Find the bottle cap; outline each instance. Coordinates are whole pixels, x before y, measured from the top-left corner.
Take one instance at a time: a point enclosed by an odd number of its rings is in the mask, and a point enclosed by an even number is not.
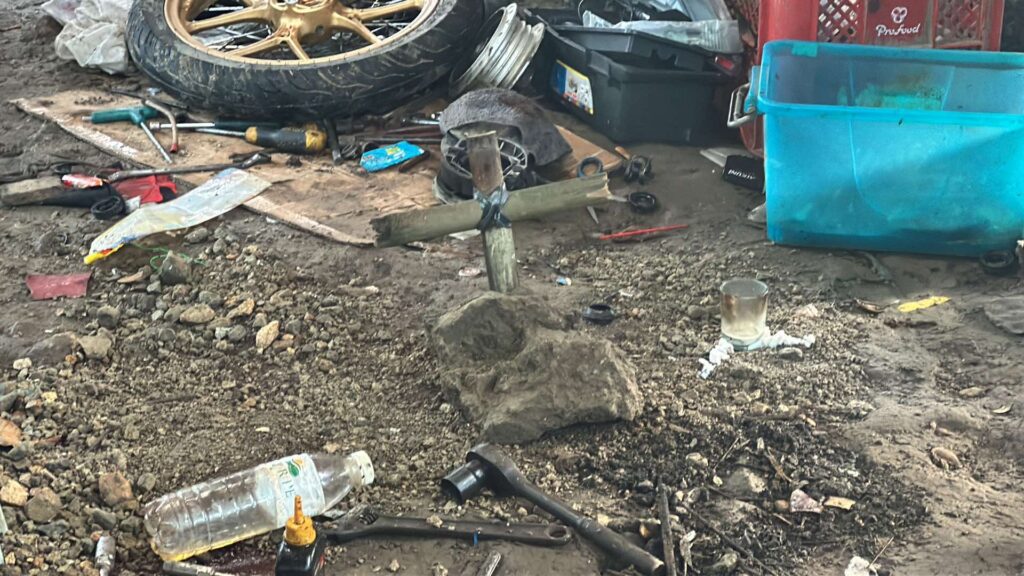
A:
[[[372,484],[375,478],[375,472],[369,455],[364,451],[358,451],[351,454],[350,456],[356,464],[362,481],[362,486],[366,486]]]
[[[288,545],[298,547],[305,547],[314,543],[316,539],[316,532],[311,518],[303,514],[301,500],[301,496],[295,496],[294,509],[294,516],[290,517],[286,522],[284,536],[284,540]]]

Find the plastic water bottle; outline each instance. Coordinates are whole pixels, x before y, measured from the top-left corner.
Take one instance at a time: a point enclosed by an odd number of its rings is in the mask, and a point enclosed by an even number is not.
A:
[[[283,527],[293,511],[295,496],[301,496],[303,507],[312,517],[334,506],[354,488],[371,484],[375,477],[370,457],[362,450],[346,456],[319,454],[298,454],[167,494],[144,508],[146,530],[150,536],[152,549],[165,561],[177,561]]]

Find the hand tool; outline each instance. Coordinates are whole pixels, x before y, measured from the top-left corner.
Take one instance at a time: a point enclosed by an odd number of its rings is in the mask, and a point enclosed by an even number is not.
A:
[[[427,149],[423,149],[423,153],[399,165],[398,171],[401,173],[406,173],[419,164],[431,157],[431,152]]]
[[[523,543],[540,546],[561,546],[572,540],[572,531],[565,526],[554,524],[503,523],[459,520],[443,520],[431,522],[432,519],[383,516],[370,506],[358,506],[341,518],[333,528],[323,529],[323,533],[332,543],[343,543],[360,538],[378,536],[408,536],[464,539],[473,541],[500,540]]]
[[[154,118],[162,113],[149,106],[140,106],[129,108],[119,108],[97,111],[83,118],[95,124],[101,124],[128,121],[140,127],[167,163],[173,163],[171,157],[159,142],[147,125],[146,121]]]
[[[527,480],[511,459],[496,447],[485,443],[473,447],[466,456],[466,463],[453,471],[441,481],[442,491],[461,504],[480,493],[484,487],[489,487],[497,496],[516,496],[526,499],[576,530],[583,536],[602,549],[613,559],[632,566],[647,576],[663,576],[665,567],[663,562],[643,549],[633,544],[621,535],[593,520],[575,512],[565,503],[541,491],[538,487]]]
[[[688,228],[688,224],[679,224],[636,230],[632,230],[615,233],[598,235],[596,239],[603,240],[618,240],[632,238],[642,236],[674,231]]]
[[[186,166],[174,168],[147,169],[117,171],[106,179],[111,183],[131,178],[157,175],[178,174],[217,171],[230,168],[246,169],[259,164],[270,163],[271,157],[267,154],[259,152],[241,162],[216,164],[197,166]]]
[[[163,572],[175,576],[232,576],[234,575],[222,572],[210,567],[191,563],[166,561],[162,565]]]
[[[235,131],[244,131],[251,127],[258,127],[264,129],[279,129],[283,126],[278,123],[267,123],[242,120],[215,120],[210,122],[178,122],[176,127],[180,130],[194,130],[202,128],[208,128]],[[155,122],[151,122],[147,125],[153,130],[164,130],[172,128],[169,123]]]
[[[179,140],[177,122],[175,115],[170,109],[158,101],[151,99],[144,99],[142,104],[156,110],[168,118],[172,141],[169,151],[176,154],[179,150]]]
[[[327,144],[327,135],[315,127],[307,127],[303,129],[292,128],[272,129],[265,129],[258,126],[250,126],[244,132],[211,128],[202,128],[196,129],[197,132],[217,135],[230,136],[244,139],[248,143],[290,153],[311,153],[323,151]]]
[[[325,119],[324,122],[326,129],[329,145],[331,150],[333,165],[340,165],[344,159],[339,141],[335,123],[333,119]]]
[[[661,527],[661,534],[663,558],[665,565],[665,576],[677,576],[675,557],[675,552],[674,539],[672,531],[671,519],[669,513],[668,492],[666,487],[663,483],[659,485],[657,497],[658,510]]]
[[[497,551],[491,551],[474,576],[494,576],[500,566],[502,559],[502,555]]]

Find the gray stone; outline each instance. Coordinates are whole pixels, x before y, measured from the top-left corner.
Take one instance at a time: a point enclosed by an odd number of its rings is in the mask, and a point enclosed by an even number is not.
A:
[[[741,467],[733,471],[726,480],[721,490],[735,498],[749,500],[757,498],[767,490],[767,483],[765,479],[753,471],[747,468]]]
[[[53,335],[34,344],[28,351],[26,355],[37,365],[51,365],[63,362],[66,357],[75,351],[77,344],[77,338],[72,332],[65,332]]]
[[[47,487],[43,487],[32,490],[32,495],[25,506],[25,512],[27,517],[34,522],[42,524],[49,522],[54,519],[61,510],[62,505],[59,496],[51,489]]]
[[[158,271],[160,281],[167,286],[171,286],[188,283],[191,278],[191,265],[187,260],[177,253],[171,252],[164,259]]]
[[[733,573],[738,565],[739,559],[738,555],[733,552],[726,552],[713,564],[706,569],[705,573],[712,576],[726,576]]]
[[[118,519],[117,515],[112,512],[96,508],[98,509],[88,509],[91,521],[106,530],[112,530],[117,525]]]
[[[230,329],[227,334],[227,339],[233,343],[237,343],[242,341],[246,339],[248,332],[245,327],[238,325],[240,326],[235,326]]]
[[[198,294],[197,298],[198,302],[214,307],[219,307],[223,304],[224,300],[223,298],[214,292],[206,290],[201,290]]]
[[[143,493],[147,493],[152,491],[156,487],[157,479],[155,475],[151,473],[144,473],[136,480],[136,487]]]
[[[190,244],[196,244],[201,243],[210,238],[211,234],[210,230],[204,227],[198,227],[184,236],[185,243]]]
[[[97,312],[97,321],[100,326],[109,329],[116,329],[121,317],[121,312],[117,307],[106,305],[99,308]]]
[[[597,423],[636,418],[642,403],[633,368],[620,350],[607,340],[568,330],[557,312],[534,298],[488,293],[443,316],[434,331],[436,350],[445,367],[442,380],[446,393],[459,403],[469,417],[480,425],[485,439],[500,443],[520,443],[535,440],[546,432],[581,423]]]
[[[88,359],[101,360],[106,359],[109,355],[113,343],[111,339],[105,335],[101,334],[91,336],[81,336],[78,340],[83,352]]]

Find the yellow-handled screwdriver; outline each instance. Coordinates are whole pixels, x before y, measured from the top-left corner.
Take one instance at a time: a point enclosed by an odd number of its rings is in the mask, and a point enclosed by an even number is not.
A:
[[[324,151],[327,145],[327,137],[324,132],[315,127],[308,126],[302,129],[294,128],[269,129],[257,126],[251,126],[243,132],[225,130],[210,128],[200,128],[195,131],[203,133],[237,137],[255,145],[291,153],[312,153]]]

